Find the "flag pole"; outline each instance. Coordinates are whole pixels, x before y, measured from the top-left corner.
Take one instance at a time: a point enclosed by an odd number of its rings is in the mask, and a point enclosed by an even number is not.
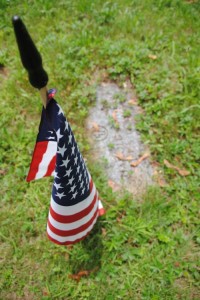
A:
[[[40,94],[43,104],[43,105],[45,109],[47,105],[49,100],[48,99],[48,95],[47,86],[44,87],[40,89],[39,90]]]
[[[42,99],[43,105],[46,109],[48,102],[47,86],[48,80],[48,76],[46,72],[43,68],[42,62],[42,58],[33,41],[29,33],[24,24],[19,16],[14,16],[12,19],[13,26],[20,55],[22,63],[25,69],[27,70],[29,78],[29,81],[33,87],[37,88],[39,91]]]

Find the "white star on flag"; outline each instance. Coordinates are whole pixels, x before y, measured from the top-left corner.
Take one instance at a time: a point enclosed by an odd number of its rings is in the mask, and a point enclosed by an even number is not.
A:
[[[80,186],[82,188],[84,183],[85,182],[81,181]]]
[[[67,176],[69,177],[72,171],[71,166],[70,169],[66,171],[66,175],[65,173],[64,177]]]
[[[73,177],[70,179],[69,180],[68,184],[72,185],[73,180],[74,182],[74,177]]]
[[[69,138],[69,142],[71,145],[72,141],[72,137],[73,137],[71,133],[70,134],[68,138]]]
[[[70,158],[69,160],[67,156],[66,160],[62,160],[63,164],[60,165],[61,167],[64,166],[67,168],[69,161],[70,163]]]
[[[75,183],[71,188],[70,191],[70,192],[74,192],[74,191],[76,187]]]
[[[74,156],[75,152],[75,146],[73,144],[72,149],[72,153]]]
[[[58,172],[54,171],[54,178],[61,178],[58,176]]]
[[[63,158],[65,151],[68,149],[64,147],[66,146],[64,144],[63,147],[58,147],[58,152],[56,152],[62,155]]]
[[[57,138],[59,141],[61,137],[62,139],[63,135],[61,135],[60,131],[60,127],[56,132]]]
[[[65,127],[64,131],[66,131],[67,129],[67,132],[69,128],[69,124],[66,120],[65,123]]]
[[[76,192],[72,195],[72,199],[75,199],[77,194],[79,193],[77,192]]]
[[[54,185],[58,191],[58,189],[63,189],[63,188],[60,183],[58,183],[54,182]]]
[[[80,171],[80,164],[77,168],[77,175]]]
[[[54,195],[56,196],[60,199],[63,197],[65,197],[64,191],[63,193],[60,193],[56,192],[58,193]]]
[[[61,107],[58,105],[59,108],[58,115],[63,114],[64,116],[64,113]]]
[[[76,154],[76,158],[75,156],[74,161],[75,165],[77,165],[78,160],[78,156]]]

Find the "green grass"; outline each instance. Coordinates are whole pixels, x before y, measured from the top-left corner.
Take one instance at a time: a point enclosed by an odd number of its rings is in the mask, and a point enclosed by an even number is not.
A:
[[[200,5],[198,1],[191,2],[182,0],[148,0],[144,1],[124,0],[110,1],[68,0],[46,1],[38,0],[18,1],[0,0],[0,86],[1,90],[0,113],[0,137],[1,215],[0,248],[1,256],[0,299],[95,299],[99,300],[128,299],[178,299],[200,299],[199,280],[199,246],[200,242],[199,219],[199,162],[200,152],[199,141],[200,91],[199,87],[200,19]],[[25,180],[37,131],[41,107],[41,103],[38,93],[29,85],[26,72],[21,65],[10,19],[15,14],[21,15],[39,49],[42,54],[45,68],[49,75],[49,86],[58,88],[57,99],[62,106],[72,126],[82,152],[90,161],[90,152],[83,123],[94,100],[96,86],[105,76],[121,85],[128,77],[133,85],[144,113],[138,117],[137,126],[145,143],[149,145],[152,156],[164,174],[167,186],[150,189],[139,201],[126,193],[117,196],[109,187],[101,165],[89,163],[89,167],[108,213],[98,223],[92,234],[84,241],[75,245],[72,249],[56,246],[46,239],[46,225],[51,189],[52,179],[46,179],[28,184]],[[164,158],[179,167],[190,171],[190,176],[182,177],[175,171],[164,166]],[[67,277],[83,269],[96,271],[77,282]],[[156,59],[152,59],[150,55],[156,55]]]

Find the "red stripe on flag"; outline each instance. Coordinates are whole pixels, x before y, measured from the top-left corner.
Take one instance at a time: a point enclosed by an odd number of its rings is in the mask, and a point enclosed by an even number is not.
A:
[[[60,245],[64,245],[62,246],[67,245],[71,245],[76,243],[79,242],[84,239],[89,235],[93,228],[88,232],[87,233],[87,234],[80,238],[73,241],[60,242],[54,239],[47,233],[47,235],[48,239],[54,243]]]
[[[29,172],[27,177],[26,180],[27,182],[31,182],[29,181],[34,180],[39,169],[39,165],[42,160],[43,156],[47,149],[48,143],[48,141],[40,141],[42,142],[37,142],[34,149],[32,160],[30,166]]]
[[[96,193],[92,202],[87,208],[83,210],[78,213],[72,215],[68,215],[64,216],[56,213],[52,208],[50,205],[50,213],[54,220],[58,222],[67,224],[68,223],[72,223],[81,219],[90,213],[90,212],[93,208],[97,200],[97,193]]]
[[[50,230],[55,234],[59,236],[66,237],[75,235],[80,233],[86,230],[92,223],[96,217],[98,213],[98,207],[97,209],[92,217],[88,222],[81,226],[74,229],[68,230],[61,230],[56,228],[51,224],[49,220],[48,221],[48,225]]]
[[[73,241],[70,241],[60,242],[57,240],[52,238],[48,233],[47,231],[47,236],[49,240],[56,244],[65,246],[74,244],[81,241],[87,237],[91,232],[94,227],[94,225],[91,230],[88,231],[85,235],[80,238]]]
[[[51,176],[52,172],[55,170],[56,158],[56,154],[52,159],[48,167],[46,174],[45,173],[44,177],[49,176]]]
[[[90,191],[92,191],[93,186],[93,182],[91,178],[89,186]]]

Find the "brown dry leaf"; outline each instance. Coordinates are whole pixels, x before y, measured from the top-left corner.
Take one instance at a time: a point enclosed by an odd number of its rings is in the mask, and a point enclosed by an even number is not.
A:
[[[83,270],[79,271],[77,275],[80,277],[87,276],[90,274],[90,271],[86,270]]]
[[[112,116],[114,120],[118,125],[119,123],[117,119],[117,112],[120,110],[116,109],[115,109],[112,114]]]
[[[106,236],[107,232],[105,228],[102,227],[101,229],[102,233],[102,236]]]
[[[186,169],[180,169],[178,170],[177,170],[180,175],[182,176],[186,176],[190,175],[190,171],[184,170]]]
[[[152,161],[151,165],[152,163],[152,166],[156,167],[154,168],[160,167],[160,163],[156,161]]]
[[[112,188],[116,187],[115,186],[115,183],[111,180],[108,180],[108,186]]]
[[[133,157],[129,155],[130,156],[125,157],[121,152],[119,152],[114,155],[120,160],[125,161],[129,161],[133,160]]]
[[[42,292],[43,294],[43,296],[49,296],[50,294],[48,290],[46,289],[48,288],[44,288]]]
[[[33,292],[30,291],[28,287],[29,286],[25,286],[23,289],[23,300],[34,300],[35,298]],[[17,297],[16,300],[18,300],[21,298]],[[6,296],[5,300],[6,298],[9,299],[14,299],[12,298],[7,298]]]
[[[5,175],[6,174],[6,170],[4,170],[0,169],[0,175]]]
[[[158,165],[160,168],[160,164],[156,162],[154,162],[150,164],[155,168],[153,172],[153,176],[155,180],[161,188],[162,187],[166,187],[167,185],[167,183],[164,178],[162,174],[161,170],[158,169]]]
[[[180,169],[180,168],[172,164],[167,160],[165,158],[164,163],[164,165],[167,167],[177,171],[179,174],[179,175],[183,176],[187,176],[190,175],[190,172],[184,169]]]
[[[73,245],[66,245],[66,246],[69,250],[73,249]]]
[[[69,258],[69,253],[65,253],[65,258],[68,262]]]
[[[80,281],[80,276],[79,276],[75,274],[69,274],[68,276],[69,278],[74,280],[78,282]]]
[[[95,132],[99,132],[100,129],[98,124],[96,122],[92,122],[92,128]]]
[[[178,268],[179,266],[180,268],[180,262],[176,262],[175,261],[174,266]]]
[[[126,212],[124,211],[120,212],[122,213],[118,213],[118,217],[116,219],[119,224],[126,215]]]
[[[7,76],[8,75],[8,71],[7,68],[5,68],[1,63],[0,65],[0,75]]]
[[[134,97],[132,100],[131,98],[128,102],[128,104],[133,105],[137,105],[138,104],[136,99]]]
[[[166,187],[167,185],[166,180],[165,182],[164,178],[162,178],[158,177],[157,180],[158,183],[160,187]]]
[[[119,188],[118,184],[111,180],[108,180],[108,186],[111,187],[114,192],[118,191],[119,189]]]
[[[20,115],[25,116],[27,116],[27,110],[23,109],[20,111]]]
[[[157,58],[157,56],[152,54],[149,54],[148,57],[153,60],[156,60]]]
[[[193,4],[198,2],[198,0],[187,0],[185,1],[189,4]]]
[[[149,153],[145,153],[144,155],[140,157],[137,161],[133,162],[130,164],[132,167],[136,167],[144,160],[150,156],[150,154]]]
[[[82,270],[80,271],[76,274],[69,274],[68,277],[78,282],[80,281],[81,277],[85,277],[84,276],[86,277],[90,275],[90,273],[96,272],[95,271],[99,268],[97,267],[91,270]]]

